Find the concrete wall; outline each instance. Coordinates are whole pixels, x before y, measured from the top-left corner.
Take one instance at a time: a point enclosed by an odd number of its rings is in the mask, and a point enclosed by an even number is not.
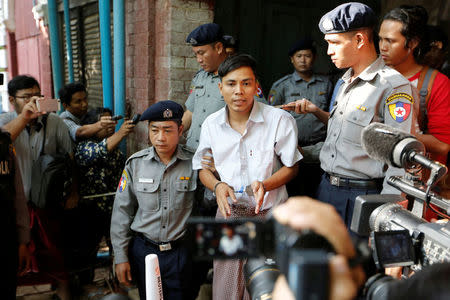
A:
[[[204,23],[213,22],[213,1],[183,0],[126,0],[126,69],[127,108],[130,113],[141,113],[150,105],[158,101],[169,99],[184,104],[188,94],[191,79],[199,67],[194,57],[190,46],[185,43],[186,36],[196,27]],[[128,153],[133,153],[148,146],[147,128],[145,123],[139,125],[134,134],[128,138]]]

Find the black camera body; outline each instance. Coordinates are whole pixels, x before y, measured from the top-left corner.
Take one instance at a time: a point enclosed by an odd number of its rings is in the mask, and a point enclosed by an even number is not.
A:
[[[203,260],[218,259],[248,259],[248,264],[245,268],[247,286],[253,299],[259,299],[264,295],[268,296],[268,285],[261,282],[272,282],[269,290],[273,289],[275,279],[274,274],[279,274],[273,270],[278,270],[285,275],[289,285],[296,299],[328,299],[329,263],[329,255],[334,252],[332,245],[323,237],[310,230],[299,232],[280,224],[271,218],[265,221],[254,219],[217,220],[210,218],[197,218],[189,218],[187,233],[191,251],[195,259]],[[273,263],[268,265],[262,257],[270,259]]]

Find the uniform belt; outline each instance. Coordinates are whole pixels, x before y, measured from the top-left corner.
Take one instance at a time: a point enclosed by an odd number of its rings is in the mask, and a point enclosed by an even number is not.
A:
[[[162,252],[171,250],[176,248],[183,244],[183,237],[178,239],[174,241],[166,242],[157,242],[147,238],[144,234],[137,232],[136,231],[136,236],[140,237],[146,244],[155,246],[156,247]]]
[[[326,178],[329,180],[330,184],[335,186],[342,187],[360,188],[371,189],[377,189],[381,188],[383,182],[383,178],[371,179],[356,179],[343,177],[338,175],[334,174],[325,173]]]

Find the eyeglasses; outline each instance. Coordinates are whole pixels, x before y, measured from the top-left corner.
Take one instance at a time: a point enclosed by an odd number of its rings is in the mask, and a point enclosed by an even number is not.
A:
[[[32,98],[33,97],[40,97],[40,98],[44,97],[44,95],[38,94],[24,94],[26,95],[16,96],[14,97],[17,98],[24,99],[28,100]]]

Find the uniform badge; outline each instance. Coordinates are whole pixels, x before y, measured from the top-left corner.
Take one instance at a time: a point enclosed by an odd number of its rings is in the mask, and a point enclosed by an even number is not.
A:
[[[327,31],[329,31],[333,29],[333,25],[332,21],[328,18],[325,18],[323,22],[322,23],[322,27]]]
[[[122,176],[119,183],[119,187],[118,188],[119,192],[123,192],[125,189],[127,185],[128,180],[128,176],[126,171],[124,170],[122,174]]]
[[[391,104],[388,106],[390,114],[394,120],[400,123],[406,120],[410,114],[411,110],[411,104],[402,102],[398,102]]]
[[[413,97],[408,94],[404,93],[397,93],[389,96],[386,100],[386,104],[388,104],[396,100],[402,100],[404,99],[410,102],[410,103],[414,103],[414,101]]]
[[[173,114],[172,110],[168,109],[166,109],[163,113],[163,118],[167,119],[172,118]]]
[[[260,85],[258,81],[256,84],[257,89],[256,90],[256,96],[261,99],[264,98],[264,95]]]
[[[189,42],[189,43],[194,45],[198,43],[197,42],[196,39],[192,38],[191,38]]]
[[[191,85],[190,88],[189,94],[191,94],[194,90],[195,87]]]
[[[270,90],[269,96],[268,97],[268,101],[270,105],[272,105],[274,101],[274,99],[276,92],[275,90]]]

